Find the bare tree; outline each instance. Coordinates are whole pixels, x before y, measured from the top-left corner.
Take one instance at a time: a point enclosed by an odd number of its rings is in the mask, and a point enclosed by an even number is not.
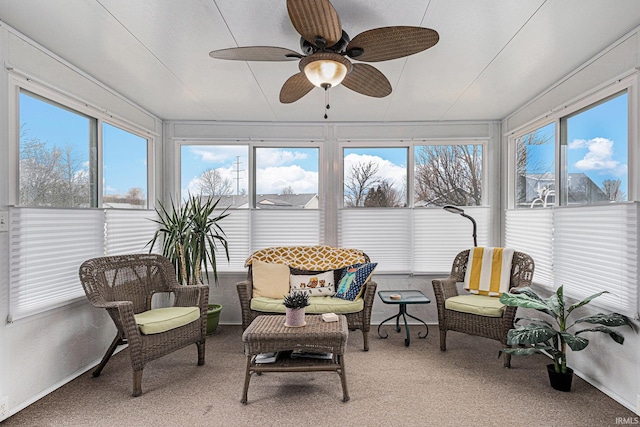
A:
[[[70,145],[66,145],[59,158],[58,167],[58,183],[56,187],[59,193],[57,198],[63,206],[80,206],[87,207],[91,206],[90,182],[88,172],[84,169],[82,159],[74,155],[73,149]]]
[[[609,200],[614,201],[626,201],[626,194],[620,190],[621,180],[615,180],[607,179],[603,181],[602,186],[603,191]]]
[[[367,193],[364,203],[364,207],[401,207],[405,206],[405,202],[403,199],[403,192],[398,190],[393,187],[393,183],[387,180],[383,180],[377,187],[372,187]]]
[[[138,187],[134,187],[129,189],[125,198],[126,202],[132,205],[144,205],[145,201],[145,198],[143,189]]]
[[[224,196],[232,194],[232,180],[225,178],[223,178],[219,170],[215,169],[206,169],[200,176],[197,184],[202,195],[217,196]]]
[[[417,201],[423,201],[427,204],[439,206],[450,204],[465,206],[481,205],[482,189],[482,154],[480,145],[449,145],[443,146],[433,145],[431,146],[422,146],[417,150],[415,160],[416,165],[415,178],[415,196]]]
[[[82,159],[74,155],[72,147],[68,145],[62,150],[55,145],[49,148],[47,143],[35,137],[30,137],[23,123],[20,131],[19,204],[26,206],[48,206],[67,207],[90,206],[90,178]]]
[[[379,168],[376,162],[370,161],[368,162],[359,162],[353,165],[345,180],[344,187],[344,203],[346,207],[359,207],[364,205],[365,196],[374,185],[381,181],[376,175]]]
[[[281,194],[285,194],[290,195],[294,194],[294,192],[292,186],[289,185],[289,186],[283,189]]]

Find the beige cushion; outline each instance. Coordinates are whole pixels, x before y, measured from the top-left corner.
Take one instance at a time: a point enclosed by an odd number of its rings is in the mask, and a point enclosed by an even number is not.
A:
[[[282,299],[284,296],[289,294],[289,280],[290,270],[288,266],[284,264],[268,263],[261,261],[255,260],[252,267],[253,289],[253,297],[260,297],[277,298]]]
[[[135,320],[138,325],[141,332],[146,335],[161,333],[173,329],[186,325],[200,318],[200,309],[197,307],[168,307],[164,308],[153,309],[134,315]]]
[[[350,301],[328,296],[322,297],[310,297],[310,305],[305,308],[305,313],[312,314],[331,313],[331,312],[339,314],[354,313],[362,311],[364,307],[364,300],[361,298],[355,301]],[[271,313],[285,313],[285,307],[282,298],[278,299],[260,297],[256,297],[251,299],[251,309],[257,311]]]
[[[504,306],[499,299],[494,297],[481,295],[459,295],[445,300],[445,308],[450,310],[480,315],[490,317],[501,317],[504,311]]]

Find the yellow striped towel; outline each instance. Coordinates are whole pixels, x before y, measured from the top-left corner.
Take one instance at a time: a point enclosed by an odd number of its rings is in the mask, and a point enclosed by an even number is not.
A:
[[[464,282],[464,288],[473,294],[493,296],[499,296],[504,292],[509,291],[510,281],[510,276],[512,261],[514,250],[507,248],[473,247],[470,251]]]

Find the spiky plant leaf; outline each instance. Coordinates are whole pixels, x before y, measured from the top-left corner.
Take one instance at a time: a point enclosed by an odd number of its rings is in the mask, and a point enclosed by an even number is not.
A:
[[[602,295],[602,294],[609,293],[608,291],[603,291],[592,295],[577,303],[572,305],[568,308],[568,313],[571,313],[572,311],[589,303],[594,299]]]
[[[542,300],[530,297],[528,294],[524,293],[514,294],[506,292],[500,296],[500,302],[505,305],[509,306],[513,306],[536,309],[537,310],[548,314],[551,316],[555,316],[551,308],[547,305]]]
[[[581,337],[575,336],[569,333],[565,332],[559,332],[562,338],[570,348],[574,351],[579,351],[585,349],[589,343],[589,340]]]
[[[599,313],[594,315],[583,317],[576,320],[575,323],[583,323],[598,324],[613,327],[627,325],[631,326],[629,319],[625,316],[621,314],[617,313],[613,313],[607,314]]]

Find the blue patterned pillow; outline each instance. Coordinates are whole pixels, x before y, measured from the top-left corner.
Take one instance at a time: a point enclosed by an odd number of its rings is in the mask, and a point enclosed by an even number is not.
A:
[[[361,294],[363,290],[364,284],[368,281],[377,265],[377,263],[365,263],[361,264],[355,264],[344,269],[340,280],[338,284],[335,297],[351,301],[355,301]]]

